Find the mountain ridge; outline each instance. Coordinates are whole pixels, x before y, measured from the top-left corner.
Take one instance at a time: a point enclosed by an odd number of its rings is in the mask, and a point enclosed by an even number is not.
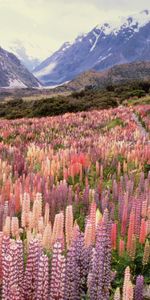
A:
[[[42,81],[45,85],[49,86],[58,85],[71,80],[81,73],[91,69],[98,71],[101,71],[118,64],[127,63],[143,60],[150,60],[150,14],[149,10],[145,10],[136,15],[130,16],[121,20],[121,25],[117,26],[107,23],[95,27],[88,33],[78,37],[75,39],[74,43],[64,43],[64,45],[34,69],[33,74]]]
[[[65,87],[73,91],[78,91],[85,88],[86,87],[93,87],[104,88],[108,86],[127,83],[127,82],[140,81],[150,81],[150,61],[146,62],[147,61],[142,61],[140,62],[133,62],[126,64],[124,64],[116,65],[112,67],[101,72],[97,72],[96,70],[91,70],[83,73],[79,75],[74,79],[64,86]]]
[[[15,88],[39,87],[41,86],[41,85],[38,79],[34,77],[32,73],[31,73],[27,70],[16,56],[12,53],[7,51],[1,47],[0,48],[0,87]]]

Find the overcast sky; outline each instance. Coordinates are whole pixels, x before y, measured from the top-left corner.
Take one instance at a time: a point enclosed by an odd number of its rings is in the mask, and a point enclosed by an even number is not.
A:
[[[63,42],[74,39],[79,34],[83,32],[87,32],[98,24],[110,19],[115,19],[119,16],[131,14],[146,9],[150,9],[149,0],[73,0],[0,0],[0,35],[1,39],[0,43],[3,47],[4,44],[17,39],[24,41],[27,43],[32,43],[35,47],[34,51],[36,51],[36,47],[41,49],[41,56],[48,55],[48,53],[57,50]]]

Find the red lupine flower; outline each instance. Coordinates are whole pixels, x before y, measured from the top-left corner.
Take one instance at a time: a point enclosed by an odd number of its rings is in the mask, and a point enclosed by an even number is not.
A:
[[[119,255],[122,256],[125,250],[125,244],[124,240],[120,240],[119,243]]]

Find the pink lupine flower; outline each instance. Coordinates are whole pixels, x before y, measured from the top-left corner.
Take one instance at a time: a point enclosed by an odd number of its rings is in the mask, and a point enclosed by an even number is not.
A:
[[[70,205],[68,206],[67,206],[66,210],[65,225],[65,229],[66,241],[67,247],[69,250],[70,245],[71,245],[73,230],[73,210],[71,205]]]
[[[123,287],[123,298],[121,299],[126,300],[133,300],[133,286],[131,282],[131,278],[130,269],[128,266],[125,270],[124,280]]]
[[[115,250],[116,250],[117,246],[117,225],[115,222],[113,225],[112,223],[111,233],[111,237],[112,249]]]
[[[139,242],[142,244],[146,243],[145,242],[146,237],[147,233],[147,224],[144,218],[143,220],[142,218],[141,222],[140,233]]]
[[[135,225],[135,216],[134,212],[131,211],[128,230],[127,246],[127,251],[130,252],[132,243],[132,238],[134,233]]]

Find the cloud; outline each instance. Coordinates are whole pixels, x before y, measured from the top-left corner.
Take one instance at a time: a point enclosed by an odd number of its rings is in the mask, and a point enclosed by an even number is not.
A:
[[[52,0],[0,0],[0,29],[1,43],[8,43],[12,40],[19,39],[33,43],[40,46],[41,52],[41,56],[47,55],[56,50],[63,42],[74,39],[79,34],[82,32],[87,32],[95,26],[105,20],[114,19],[119,15],[129,14],[149,7],[149,0],[132,1],[126,0]]]

